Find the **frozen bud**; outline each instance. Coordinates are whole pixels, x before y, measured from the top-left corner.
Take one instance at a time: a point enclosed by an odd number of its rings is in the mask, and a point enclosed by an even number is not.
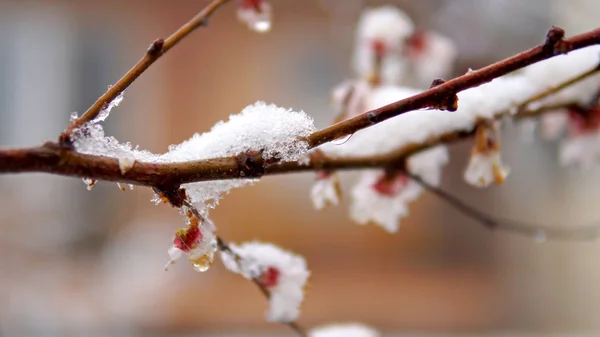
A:
[[[269,291],[270,308],[267,314],[267,320],[286,323],[296,320],[300,313],[299,307],[304,298],[304,289],[310,273],[307,268],[304,258],[271,244],[258,242],[249,242],[240,245],[230,244],[229,250],[221,251],[221,256],[224,266],[232,272],[237,273],[248,279],[253,279]]]
[[[498,130],[495,126],[485,123],[481,123],[477,125],[475,133],[475,143],[473,148],[468,166],[465,171],[464,176],[465,181],[472,185],[479,187],[486,187],[493,183],[498,184],[502,184],[509,173],[509,168],[502,164],[500,153],[500,147]]]
[[[337,206],[341,197],[341,189],[338,175],[334,172],[321,171],[317,173],[317,180],[311,190],[311,198],[315,209],[320,210],[328,206]]]
[[[365,81],[346,81],[335,87],[332,93],[332,103],[337,115],[336,122],[341,121],[345,119],[354,117],[367,111],[368,100],[372,90],[371,85]]]
[[[366,224],[372,222],[381,226],[389,232],[395,232],[398,230],[400,219],[408,215],[408,204],[418,198],[422,192],[422,188],[415,182],[411,180],[405,175],[401,173],[392,173],[377,171],[367,171],[362,173],[361,177],[359,181],[352,191],[352,202],[350,210],[350,215],[353,220],[360,224]]]
[[[311,329],[308,334],[308,337],[380,337],[382,334],[373,328],[368,326],[361,323],[344,323],[342,324],[333,324],[315,328]]]
[[[264,0],[242,0],[238,8],[237,13],[238,19],[242,22],[248,25],[250,29],[261,33],[269,31],[271,28],[271,19],[272,13],[270,4]]]
[[[186,207],[181,207],[185,216],[188,227],[180,229],[177,231],[173,240],[173,246],[168,250],[170,258],[165,269],[177,259],[182,254],[186,254],[194,270],[201,272],[208,270],[210,266],[214,261],[214,256],[217,249],[217,245],[216,238],[212,229],[213,225],[210,220],[203,218],[199,218],[196,214]]]

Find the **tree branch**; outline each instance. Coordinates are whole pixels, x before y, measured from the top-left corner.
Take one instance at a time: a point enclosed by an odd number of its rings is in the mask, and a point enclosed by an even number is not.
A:
[[[496,78],[540,61],[574,50],[600,43],[600,28],[573,37],[569,39],[564,39],[564,30],[553,26],[548,32],[545,43],[533,48],[483,68],[466,74],[433,87],[428,90],[418,94],[362,114],[313,133],[307,139],[310,146],[315,147],[322,144],[354,133],[365,128],[410,111],[426,108],[439,106],[441,102],[455,95],[459,92],[491,81]]]
[[[190,20],[178,29],[165,40],[159,38],[152,43],[142,58],[120,79],[113,85],[91,106],[87,110],[82,116],[72,121],[68,127],[60,134],[59,141],[60,144],[68,144],[70,136],[73,130],[94,119],[101,111],[105,107],[127,88],[145,71],[158,59],[197,28],[206,24],[207,19],[220,7],[231,0],[214,0]]]
[[[403,160],[412,154],[439,144],[454,142],[472,136],[471,132],[455,131],[431,138],[422,143],[407,145],[391,153],[367,157],[343,158],[329,158],[325,156],[313,156],[309,163],[290,162],[267,164],[259,154],[252,155],[252,160],[248,161],[253,167],[247,168],[240,164],[250,154],[242,153],[235,157],[219,158],[189,162],[173,163],[154,163],[136,162],[130,170],[122,174],[117,158],[77,153],[69,146],[49,142],[39,147],[32,148],[0,150],[0,173],[41,172],[147,186],[178,186],[185,183],[213,180],[251,178],[267,175],[319,170],[323,169],[338,170],[385,167]],[[574,37],[567,40],[556,40],[552,37],[558,29],[554,28],[549,31],[546,43],[530,50],[443,83],[419,94],[371,111],[313,133],[307,138],[312,147],[337,138],[344,134],[351,133],[402,113],[436,104],[459,91],[488,82],[494,78],[544,59],[556,56],[556,52],[580,48],[600,42],[600,28]],[[541,99],[559,90],[582,80],[597,72],[597,67],[537,96],[536,99]],[[534,116],[545,112],[545,109],[530,111],[521,106],[520,110],[514,117]],[[214,1],[210,11],[203,11],[191,21],[198,22],[199,18],[211,13],[224,1]],[[192,28],[185,28],[183,33],[172,39],[171,46],[185,36]],[[501,118],[506,112],[495,114],[496,119]]]

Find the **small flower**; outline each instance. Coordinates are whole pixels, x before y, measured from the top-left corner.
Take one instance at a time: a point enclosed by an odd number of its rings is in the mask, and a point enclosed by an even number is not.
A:
[[[409,179],[403,173],[390,173],[378,171],[365,171],[362,175],[358,183],[352,190],[352,202],[350,210],[350,215],[353,220],[360,224],[365,224],[373,222],[381,226],[389,232],[397,232],[400,219],[407,216],[409,212],[407,205],[418,198],[422,192],[422,188],[415,182]]]
[[[484,123],[477,124],[475,135],[475,144],[473,148],[468,166],[464,173],[464,179],[470,184],[479,187],[486,187],[493,183],[499,184],[503,183],[506,177],[509,173],[509,168],[503,165],[500,156],[500,147],[498,131],[495,126]]]
[[[267,320],[286,323],[296,320],[300,313],[299,307],[304,298],[304,288],[310,274],[307,269],[305,260],[300,256],[284,250],[272,244],[257,242],[248,242],[238,246],[234,244],[229,245],[230,251],[221,251],[221,258],[225,267],[232,272],[237,273],[248,279],[254,279],[269,291],[270,308],[267,314]]]
[[[271,20],[272,12],[270,4],[264,0],[242,0],[238,8],[237,15],[240,21],[247,24],[250,29],[261,33],[269,31],[271,28]]]
[[[308,334],[308,337],[380,337],[382,334],[373,328],[368,326],[361,323],[344,323],[342,324],[333,324],[315,328],[311,329]]]
[[[320,210],[328,206],[337,206],[341,197],[341,189],[338,175],[334,172],[321,171],[317,173],[317,180],[311,190],[311,198],[315,209]]]
[[[404,46],[403,41],[413,33],[414,25],[411,19],[402,11],[392,6],[383,6],[364,11],[359,20],[357,31],[356,43],[354,57],[354,67],[358,76],[374,85],[383,84],[396,84],[402,78],[406,65],[402,53]]]
[[[173,241],[173,245],[168,251],[170,259],[165,268],[165,270],[185,253],[195,271],[203,272],[209,269],[214,260],[214,255],[217,249],[216,240],[214,233],[214,226],[210,220],[204,217],[200,218],[191,210],[184,206],[182,210],[185,216],[188,227],[179,229],[176,233]]]

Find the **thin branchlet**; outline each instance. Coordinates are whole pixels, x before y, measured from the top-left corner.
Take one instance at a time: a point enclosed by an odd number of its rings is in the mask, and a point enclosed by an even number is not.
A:
[[[452,194],[440,188],[430,184],[418,176],[413,174],[406,170],[401,170],[404,174],[430,192],[449,204],[462,213],[480,223],[485,227],[492,230],[501,230],[515,233],[530,237],[537,240],[541,238],[551,240],[592,240],[596,238],[600,235],[600,223],[596,223],[584,226],[567,228],[563,227],[551,227],[543,225],[522,222],[517,220],[491,216],[469,205]]]

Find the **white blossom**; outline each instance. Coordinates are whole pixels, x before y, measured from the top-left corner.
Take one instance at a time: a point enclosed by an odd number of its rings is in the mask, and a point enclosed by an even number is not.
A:
[[[399,220],[409,215],[408,204],[418,198],[422,192],[422,187],[402,174],[386,179],[383,172],[379,170],[369,170],[361,173],[360,179],[352,190],[351,195],[350,215],[353,220],[362,225],[372,222],[380,226],[390,233],[396,232],[399,227]]]
[[[464,177],[465,181],[474,186],[481,187],[486,187],[493,183],[497,183],[498,184],[504,181],[507,176],[510,172],[510,169],[502,163],[499,151],[495,151],[490,153],[481,153],[473,155],[470,159],[467,169],[465,170]]]
[[[300,313],[300,305],[304,298],[304,288],[310,274],[307,268],[304,258],[271,244],[253,241],[244,243],[239,246],[232,244],[228,245],[233,253],[221,250],[221,258],[225,267],[232,272],[240,274],[248,279],[255,279],[263,285],[270,293],[270,307],[267,313],[267,320],[274,322],[291,322],[297,319]]]
[[[339,179],[337,173],[328,173],[324,172],[322,173],[317,173],[317,179],[311,190],[311,199],[315,208],[319,211],[329,205],[334,206],[338,206],[341,195],[341,192]]]
[[[382,334],[373,328],[368,326],[361,323],[343,323],[341,324],[334,324],[318,327],[311,329],[308,333],[308,337],[380,337]]]
[[[378,71],[383,83],[397,83],[405,72],[406,63],[402,54],[404,46],[404,40],[412,34],[414,30],[414,25],[412,21],[404,12],[397,8],[392,6],[384,6],[365,10],[362,14],[359,20],[357,28],[355,50],[353,58],[355,73],[362,79],[367,79],[372,76],[374,71]],[[376,65],[379,57],[380,64]],[[375,68],[379,66],[379,71]]]
[[[464,173],[464,177],[465,181],[474,186],[481,187],[486,187],[493,183],[499,184],[503,183],[510,171],[508,167],[503,164],[501,160],[500,150],[499,135],[497,125],[490,123],[482,123],[477,126],[475,134],[474,144],[469,163]]]

